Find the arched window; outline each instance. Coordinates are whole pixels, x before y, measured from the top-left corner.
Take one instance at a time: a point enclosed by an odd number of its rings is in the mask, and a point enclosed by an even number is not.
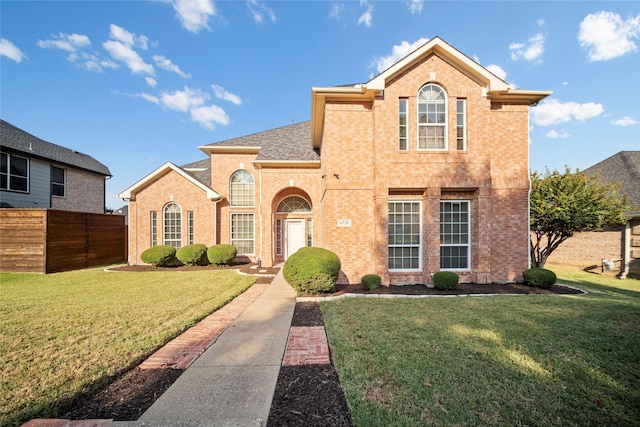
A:
[[[177,249],[181,247],[181,208],[177,203],[171,202],[163,208],[163,216],[164,244],[171,246]]]
[[[301,197],[297,196],[290,196],[281,201],[277,208],[277,213],[311,213],[311,206],[306,200]]]
[[[254,180],[251,174],[245,170],[238,170],[231,176],[230,183],[230,202],[231,206],[240,207],[254,207]]]
[[[446,94],[442,88],[435,84],[427,84],[421,88],[418,94],[418,150],[447,150],[447,98]]]

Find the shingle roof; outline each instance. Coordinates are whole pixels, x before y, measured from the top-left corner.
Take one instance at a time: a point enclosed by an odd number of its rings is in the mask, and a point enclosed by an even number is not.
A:
[[[260,151],[255,160],[259,161],[320,161],[319,153],[313,149],[311,145],[311,132],[310,121],[306,121],[241,137],[209,144],[205,147],[261,147]]]
[[[0,119],[0,145],[2,148],[6,147],[16,152],[22,153],[28,156],[54,161],[57,163],[75,167],[107,176],[111,176],[111,173],[107,167],[89,155],[51,143],[36,137],[4,120]]]
[[[634,217],[640,216],[640,151],[622,151],[588,168],[584,172],[590,174],[600,171],[600,178],[602,182],[623,182],[621,192],[627,196],[629,201],[632,206],[632,210],[629,214]]]
[[[211,188],[211,172],[210,167],[211,163],[211,159],[207,158],[199,161],[193,162],[179,167],[200,182],[210,188]]]

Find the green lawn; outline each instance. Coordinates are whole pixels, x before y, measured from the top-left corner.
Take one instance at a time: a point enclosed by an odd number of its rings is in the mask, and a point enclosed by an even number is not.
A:
[[[586,296],[513,296],[415,299],[350,299],[321,303],[333,357],[356,426],[406,426],[427,425],[450,426],[524,426],[640,426],[640,281],[631,279],[623,281],[560,266],[547,266],[558,274],[559,281],[589,291]]]
[[[0,273],[0,412],[0,425],[13,425],[37,417],[56,417],[70,400],[100,385],[111,377],[137,365],[156,349],[241,293],[255,282],[255,277],[238,275],[235,271],[151,272],[105,272],[101,268],[46,275]]]

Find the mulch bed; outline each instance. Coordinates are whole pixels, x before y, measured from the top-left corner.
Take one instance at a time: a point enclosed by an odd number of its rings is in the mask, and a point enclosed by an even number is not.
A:
[[[267,426],[351,426],[351,416],[334,365],[281,366],[268,421]],[[131,421],[136,420],[166,391],[184,371],[172,369],[144,369],[134,368],[103,387],[74,401],[62,418],[73,420],[113,418],[118,421]],[[519,284],[459,284],[457,289],[452,291],[439,291],[424,285],[384,286],[369,292],[361,284],[350,285],[337,285],[334,291],[322,295],[335,296],[348,293],[369,294],[439,295],[480,294],[581,294],[578,290],[562,286],[554,286],[549,289],[542,289]],[[292,326],[325,326],[322,314],[316,302],[297,302],[292,321]],[[255,274],[257,270],[253,264],[239,264],[228,267],[207,266],[158,268],[150,266],[121,266],[110,269],[117,271],[189,271],[206,269],[211,270],[234,268],[245,274]],[[258,280],[262,283],[270,283],[279,268],[262,268]]]

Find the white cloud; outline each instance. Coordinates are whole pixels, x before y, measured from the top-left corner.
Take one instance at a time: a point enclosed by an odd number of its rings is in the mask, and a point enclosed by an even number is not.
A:
[[[424,1],[422,0],[411,0],[409,1],[408,2],[408,8],[412,15],[419,14],[421,14],[423,6]]]
[[[27,57],[23,52],[10,41],[4,38],[0,38],[0,56],[5,56],[19,63],[23,59]]]
[[[147,76],[146,78],[145,76],[145,82],[151,87],[156,87],[157,85],[157,80],[151,77]]]
[[[172,4],[183,27],[189,31],[195,33],[199,32],[202,29],[209,29],[209,19],[216,14],[216,12],[213,0],[173,0]]]
[[[366,0],[361,0],[360,5],[366,8],[365,12],[358,18],[357,25],[363,24],[367,27],[371,27],[372,23],[373,16],[372,15],[373,9],[373,5],[369,4]]]
[[[120,41],[108,40],[101,45],[108,51],[113,59],[123,62],[131,70],[133,74],[144,74],[154,76],[155,71],[152,65],[145,62],[142,58],[131,46]]]
[[[610,122],[612,125],[625,127],[626,126],[631,126],[637,124],[636,120],[629,116],[625,116],[621,118],[613,120]]]
[[[173,92],[162,92],[160,96],[160,103],[165,107],[172,110],[187,112],[195,108],[202,106],[210,97],[207,93],[197,89],[192,89],[186,86],[183,91],[177,90]]]
[[[514,60],[523,59],[534,62],[541,62],[541,57],[544,52],[544,47],[545,37],[540,33],[528,39],[528,44],[518,43],[512,43],[508,46],[511,53],[511,59]]]
[[[144,93],[139,93],[133,96],[138,97],[144,99],[152,103],[160,105],[160,103],[161,103],[159,98],[153,95],[149,94],[142,92]]]
[[[272,22],[276,22],[276,16],[273,10],[267,6],[264,2],[259,2],[256,0],[250,0],[246,3],[252,17],[256,23],[263,23],[265,16],[269,18]]]
[[[377,71],[379,73],[385,70],[424,44],[430,39],[422,38],[412,43],[408,43],[407,41],[403,41],[398,45],[393,46],[392,51],[389,55],[373,59],[373,64]]]
[[[490,64],[485,67],[485,68],[498,77],[503,80],[506,80],[507,72],[499,66],[494,64]]]
[[[555,99],[542,101],[538,106],[532,108],[532,121],[536,124],[542,126],[549,126],[558,123],[568,122],[575,119],[579,122],[583,122],[588,119],[599,116],[603,113],[604,109],[602,105],[592,102],[581,104],[573,102],[562,103]]]
[[[581,23],[578,38],[581,46],[589,48],[589,57],[590,61],[606,61],[626,54],[635,51],[637,48],[633,40],[638,38],[640,34],[640,15],[630,18],[625,21],[617,13],[601,11],[594,14],[588,14]]]
[[[212,88],[216,97],[216,98],[224,100],[229,101],[236,105],[242,105],[242,100],[239,96],[229,92],[222,87],[218,85],[212,85]]]
[[[191,77],[191,75],[182,71],[182,70],[169,59],[161,55],[153,55],[153,59],[158,67],[168,71],[176,73],[182,77],[187,79]]]
[[[329,17],[339,21],[340,20],[342,19],[343,14],[345,10],[345,6],[342,4],[335,4],[335,3],[331,5],[329,16]]]
[[[546,134],[546,138],[547,137],[551,139],[566,139],[570,137],[571,136],[568,132],[563,131],[560,133],[553,129]]]
[[[537,21],[537,25],[540,27],[543,27],[545,23],[545,19],[542,19],[542,18]]]
[[[110,38],[123,43],[129,46],[134,47],[134,46],[142,49],[147,51],[148,45],[148,38],[143,35],[137,36],[136,34],[132,33],[125,29],[114,24],[110,24]]]
[[[49,49],[53,48],[63,50],[70,52],[74,52],[86,46],[90,45],[90,39],[85,35],[60,33],[57,36],[53,34],[51,39],[37,41],[37,45],[42,48]]]
[[[209,105],[211,106],[206,106],[195,108],[190,111],[190,115],[192,119],[203,127],[210,130],[215,129],[215,123],[223,125],[228,125],[230,122],[230,118],[223,109],[215,105]]]

